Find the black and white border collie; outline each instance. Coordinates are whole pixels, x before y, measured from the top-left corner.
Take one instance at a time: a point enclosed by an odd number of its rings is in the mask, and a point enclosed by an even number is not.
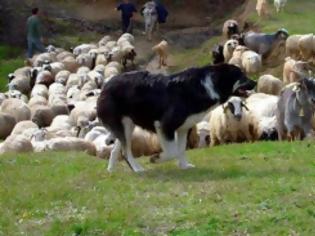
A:
[[[112,78],[103,88],[97,103],[97,113],[104,126],[109,129],[112,134],[116,139],[110,158],[108,166],[108,171],[112,171],[121,151],[132,170],[136,172],[140,172],[144,170],[134,159],[131,149],[131,138],[135,125],[156,133],[158,137],[163,151],[159,156],[158,161],[164,161],[176,158],[180,168],[185,169],[195,167],[186,160],[185,151],[188,131],[198,122],[201,121],[207,112],[216,105],[222,104],[232,95],[242,95],[255,87],[256,83],[245,76],[238,67],[226,64],[212,66],[207,66],[199,68],[191,68],[177,74],[167,76],[160,74],[152,74],[146,71],[140,71],[125,73]]]

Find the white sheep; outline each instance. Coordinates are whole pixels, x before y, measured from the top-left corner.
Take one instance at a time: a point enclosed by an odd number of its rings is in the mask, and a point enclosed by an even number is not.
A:
[[[36,96],[40,96],[45,98],[47,99],[49,95],[48,92],[47,86],[43,84],[35,84],[35,85],[32,90],[31,93],[31,98]]]
[[[125,41],[127,41],[133,45],[134,45],[135,41],[135,39],[133,35],[129,33],[125,33],[120,36],[120,37],[117,41],[117,45],[119,45],[121,41],[127,40]]]
[[[75,56],[79,56],[79,55],[88,53],[91,49],[96,49],[97,47],[96,45],[92,44],[82,44],[78,46],[73,49],[73,53]]]
[[[97,154],[97,156],[104,159],[108,159],[112,150],[115,139],[112,139],[111,135],[104,127],[100,126],[97,126],[95,127],[85,135],[84,139],[94,144],[96,148]]]
[[[257,139],[273,140],[277,140],[277,122],[276,117],[277,105],[279,98],[278,96],[270,95],[262,93],[257,93],[252,95],[246,99],[246,105],[251,112],[254,117],[256,121],[254,130],[255,130]]]
[[[48,87],[54,82],[54,78],[51,72],[46,70],[42,70],[40,71],[39,71],[36,77],[36,84],[42,84],[47,86]]]
[[[225,61],[225,62],[229,62],[233,55],[233,53],[236,48],[239,44],[239,42],[237,40],[231,39],[229,40],[224,44],[223,53]]]
[[[254,141],[256,137],[253,128],[254,127],[252,123],[254,122],[250,113],[244,110],[243,108],[247,109],[243,101],[238,97],[231,97],[227,102],[212,111],[211,116],[209,123],[210,134],[211,146],[213,146],[230,142],[250,141]]]
[[[62,95],[66,94],[66,87],[62,84],[58,83],[54,82],[56,83],[51,84],[48,91],[49,91],[49,96],[52,95]]]
[[[105,47],[108,48],[109,52],[110,51],[115,47],[117,46],[117,42],[115,41],[110,41],[106,43]]]
[[[65,70],[63,70],[58,73],[57,74],[55,77],[55,81],[56,83],[60,83],[64,85],[66,85],[68,79],[71,73],[72,72]]]
[[[12,80],[8,83],[9,90],[17,90],[26,95],[27,95],[30,93],[31,89],[31,77],[29,76],[19,75],[15,76],[15,74],[13,78],[13,76],[11,76]]]
[[[69,130],[73,127],[72,126],[70,122],[69,115],[57,115],[53,120],[49,128],[47,128],[51,131],[65,130]]]
[[[222,33],[223,33],[224,38],[229,39],[230,39],[233,34],[238,34],[239,32],[239,25],[237,21],[232,19],[230,19],[226,21],[225,22],[223,25]]]
[[[254,74],[258,74],[262,69],[262,56],[253,51],[249,50],[250,51],[245,51],[242,55],[242,67],[245,72],[250,75]]]
[[[199,137],[199,141],[198,148],[204,148],[209,146],[210,144],[210,137],[209,122],[205,121],[204,121],[197,123],[197,133]]]
[[[92,143],[79,138],[71,137],[63,137],[55,138],[48,140],[40,140],[36,137],[32,138],[32,143],[36,152],[47,151],[67,151],[78,152],[82,151],[87,153],[87,154],[95,156],[96,154],[96,149],[94,144]]]
[[[56,53],[52,52],[51,53],[47,52],[46,52],[34,56],[31,60],[32,60],[32,63],[33,67],[39,67],[43,66],[43,65],[48,63],[55,62],[57,60],[56,57],[57,56]]]
[[[0,112],[0,139],[4,139],[8,137],[11,133],[13,129],[16,124],[16,122],[15,118],[11,115],[6,113]]]
[[[106,46],[106,45],[110,40],[111,42],[111,36],[107,35],[103,37],[98,43],[98,45],[99,47]]]
[[[315,53],[315,36],[312,34],[307,34],[301,36],[298,43],[302,59],[306,61],[312,59]]]
[[[90,55],[87,53],[83,53],[85,54],[81,54],[76,58],[76,62],[81,66],[85,66],[91,69],[92,68],[96,65],[93,65],[94,58]]]
[[[65,70],[66,70],[72,73],[75,73],[80,66],[76,59],[75,60],[74,56],[68,56],[61,61],[61,62],[64,66]]]
[[[43,69],[51,72],[52,76],[55,77],[59,72],[64,70],[66,69],[64,64],[61,62],[54,62],[52,63],[43,65]]]
[[[240,67],[238,68],[242,68],[242,55],[244,52],[250,50],[247,47],[239,45],[240,46],[237,46],[233,52],[232,58],[229,60],[229,64],[231,64]]]
[[[284,85],[299,81],[303,76],[308,75],[310,67],[310,65],[308,62],[298,61],[295,60],[289,57],[285,59],[285,61],[283,69],[283,81]]]
[[[9,98],[9,99],[4,100],[1,106],[1,111],[9,114],[15,118],[17,122],[25,120],[29,120],[31,117],[31,112],[27,104],[21,100],[13,98]]]
[[[65,58],[70,57],[74,57],[74,56],[71,52],[65,51],[58,53],[56,57],[56,60],[60,62],[62,62]]]
[[[33,147],[32,144],[28,138],[23,135],[10,135],[4,142],[0,144],[0,154],[9,153],[22,153],[31,152],[33,151]]]
[[[48,127],[51,123],[54,117],[54,113],[51,108],[52,107],[47,106],[40,105],[36,106],[31,107],[31,120],[35,123],[41,128],[44,127]]]
[[[299,45],[299,41],[303,35],[292,35],[288,37],[286,41],[286,52],[287,56],[288,56],[296,60],[297,60],[301,59],[301,55]]]
[[[262,93],[274,95],[280,95],[280,93],[283,87],[283,82],[279,79],[275,77],[272,75],[266,74],[268,75],[264,75],[259,78],[257,84],[257,91],[258,93]]]
[[[38,130],[38,125],[33,122],[29,120],[24,120],[26,121],[21,121],[17,123],[14,127],[14,128],[11,133],[11,135],[23,135],[25,132],[26,131],[30,129],[33,130]]]
[[[41,96],[35,96],[31,97],[31,98],[28,103],[28,105],[30,108],[35,106],[42,105],[46,106],[48,104],[48,100],[45,97]]]
[[[18,90],[12,89],[14,90],[10,90],[8,91],[4,94],[5,96],[2,101],[2,103],[4,99],[9,98],[16,98],[21,100],[26,103],[28,102],[28,98],[27,95],[23,94]]]

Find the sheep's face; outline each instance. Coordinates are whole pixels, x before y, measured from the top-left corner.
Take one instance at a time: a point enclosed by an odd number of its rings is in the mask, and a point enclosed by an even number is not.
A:
[[[233,40],[229,40],[227,43],[226,42],[228,50],[230,51],[234,51],[234,49],[236,49],[239,44],[237,40],[231,39]]]
[[[236,23],[232,22],[230,22],[228,26],[228,32],[230,35],[235,34],[237,34],[239,32],[238,27],[238,25]]]
[[[44,141],[46,139],[47,131],[46,129],[42,129],[35,131],[32,136],[32,140],[36,141],[37,142]]]
[[[243,111],[243,106],[246,110],[247,108],[244,102],[238,97],[232,97],[228,102],[223,105],[224,111],[226,114],[229,111],[237,121],[240,121],[242,119]]]
[[[11,72],[8,76],[8,79],[10,83],[16,76],[12,73]]]
[[[280,40],[286,40],[289,36],[289,35],[288,31],[284,29],[281,29],[277,31],[277,38]]]

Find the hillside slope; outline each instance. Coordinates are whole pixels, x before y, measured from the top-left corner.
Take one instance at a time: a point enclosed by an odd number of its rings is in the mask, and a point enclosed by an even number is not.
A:
[[[245,4],[243,5],[230,15],[217,21],[218,29],[221,29],[223,22],[228,18],[234,18],[238,20],[242,23],[246,21],[251,24],[253,30],[262,32],[271,33],[281,28],[284,28],[288,30],[290,34],[301,34],[314,33],[314,28],[315,16],[313,12],[315,8],[315,1],[307,0],[293,1],[289,1],[284,11],[278,14],[276,12],[271,2],[274,2],[269,0],[269,16],[265,19],[260,19],[257,15],[255,8],[255,0],[247,0]],[[212,61],[210,51],[214,44],[222,42],[221,32],[205,42],[200,46],[187,50],[173,50],[173,62],[174,66],[173,71],[182,69],[192,65],[199,66],[206,64]],[[262,73],[271,73],[278,77],[282,78],[282,66],[277,66],[279,67],[266,69]]]

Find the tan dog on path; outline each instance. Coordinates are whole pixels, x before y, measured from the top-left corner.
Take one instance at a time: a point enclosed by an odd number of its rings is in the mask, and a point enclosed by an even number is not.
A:
[[[161,68],[163,66],[167,66],[166,59],[167,61],[168,55],[168,42],[166,40],[162,40],[159,44],[155,45],[152,49],[159,57],[159,68]]]

